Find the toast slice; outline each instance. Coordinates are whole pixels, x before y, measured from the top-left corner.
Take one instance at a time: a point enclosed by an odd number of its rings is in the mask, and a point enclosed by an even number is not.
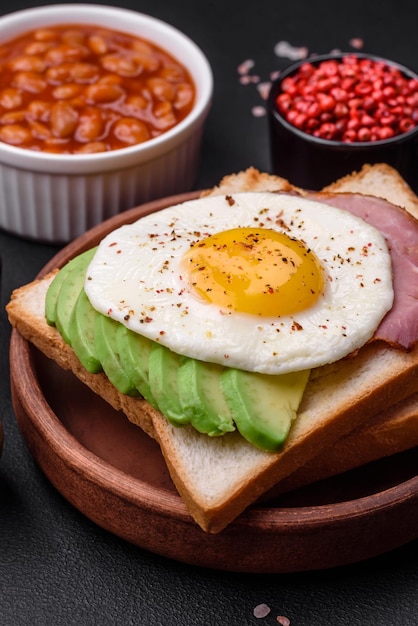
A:
[[[353,358],[313,370],[298,416],[283,449],[279,453],[264,452],[250,445],[236,432],[213,438],[200,434],[191,427],[174,427],[158,412],[142,399],[123,396],[111,385],[104,374],[89,374],[81,365],[71,349],[64,342],[56,329],[48,326],[44,315],[45,295],[53,274],[14,291],[7,309],[10,321],[19,333],[62,367],[71,371],[81,380],[118,410],[122,410],[129,419],[158,441],[174,483],[193,517],[204,531],[220,532],[248,506],[275,485],[298,472],[316,457],[321,460],[334,444],[359,429],[357,435],[353,434],[356,453],[346,454],[347,466],[342,462],[335,471],[347,470],[355,460],[359,464],[393,452],[393,441],[385,436],[398,418],[400,402],[404,408],[405,427],[412,437],[402,437],[401,449],[418,444],[417,417],[418,368],[418,347],[408,354],[377,343],[367,345]],[[246,189],[291,191],[295,189],[286,180],[250,169],[227,177],[210,193],[217,194]],[[399,198],[398,204],[403,205],[412,193],[406,183],[394,173],[393,183],[396,187]],[[379,446],[362,445],[363,435],[360,430],[368,424],[376,435]],[[372,420],[384,425],[383,434],[373,429]],[[373,166],[377,177],[381,174],[380,166]]]

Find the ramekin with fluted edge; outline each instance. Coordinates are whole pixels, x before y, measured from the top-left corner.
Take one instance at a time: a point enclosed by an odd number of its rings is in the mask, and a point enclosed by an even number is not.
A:
[[[180,31],[156,18],[129,10],[106,6],[82,4],[68,4],[37,7],[8,14],[0,18],[0,42],[10,40],[18,35],[41,27],[62,24],[93,24],[129,33],[148,40],[165,50],[187,68],[195,84],[196,94],[194,105],[190,113],[174,127],[159,136],[139,144],[116,150],[93,154],[54,154],[21,148],[0,141],[0,228],[22,237],[55,243],[68,242],[102,221],[129,208],[150,200],[190,190],[197,175],[204,124],[210,108],[213,89],[213,77],[209,62],[199,47]]]

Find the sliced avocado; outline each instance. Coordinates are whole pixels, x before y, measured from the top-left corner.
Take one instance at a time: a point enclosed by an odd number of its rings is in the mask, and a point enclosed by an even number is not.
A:
[[[151,340],[136,333],[120,324],[116,334],[116,339],[120,360],[123,367],[142,397],[155,407],[156,403],[150,388],[148,371],[149,361],[149,356],[152,344]]]
[[[224,370],[222,366],[193,359],[184,358],[179,368],[178,381],[178,390],[182,411],[189,419],[193,426],[200,432],[213,436],[217,436],[235,430],[230,409],[221,388],[221,375]]]
[[[91,373],[97,373],[103,370],[102,368],[96,345],[94,332],[95,320],[99,314],[92,306],[84,290],[82,288],[74,307],[68,331],[70,335],[71,345],[78,358],[87,371]]]
[[[87,266],[94,254],[95,250],[91,249],[74,258],[71,269],[67,271],[60,287],[56,303],[55,318],[55,324],[60,333],[67,344],[71,345],[71,320],[74,307],[80,292],[83,288]]]
[[[67,276],[78,263],[78,257],[75,257],[60,269],[53,279],[47,291],[45,305],[45,315],[47,323],[51,326],[55,326],[56,322],[56,307],[61,287]]]
[[[309,376],[309,370],[275,376],[243,371],[232,368],[225,370],[221,377],[222,388],[230,408],[237,428],[244,438],[254,445],[264,450],[274,451],[280,449],[286,439],[302,398]]]
[[[99,313],[95,316],[94,331],[95,343],[98,357],[105,373],[113,385],[123,394],[134,396],[138,396],[138,391],[130,378],[129,378],[121,364],[116,338],[117,330],[119,326],[119,322]]]
[[[170,422],[176,425],[182,425],[188,423],[188,417],[184,415],[180,402],[178,392],[178,373],[182,357],[157,343],[153,341],[149,356],[149,382],[152,394],[155,399],[158,408]]]

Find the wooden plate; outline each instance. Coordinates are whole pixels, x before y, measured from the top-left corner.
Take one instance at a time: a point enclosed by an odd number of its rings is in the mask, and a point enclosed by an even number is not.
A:
[[[71,373],[61,370],[13,331],[10,352],[12,398],[19,426],[32,455],[50,481],[65,498],[95,523],[133,544],[158,554],[194,565],[239,572],[278,573],[322,569],[360,561],[390,550],[418,537],[418,479],[416,451],[401,454],[266,503],[251,507],[225,530],[217,535],[206,534],[192,520],[172,483],[157,444],[78,381]],[[193,198],[197,194],[191,193],[152,202],[121,214],[96,227],[61,250],[43,269],[40,276],[99,242],[104,235],[121,225],[174,203]]]

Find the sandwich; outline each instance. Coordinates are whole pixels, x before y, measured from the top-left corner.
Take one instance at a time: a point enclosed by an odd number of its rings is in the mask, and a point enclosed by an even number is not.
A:
[[[64,369],[71,372],[159,443],[171,476],[192,517],[205,532],[219,533],[250,505],[272,491],[279,493],[418,445],[418,317],[414,309],[418,300],[418,198],[393,168],[379,163],[347,176],[319,192],[304,191],[284,179],[251,169],[228,176],[198,199],[144,217],[107,235],[97,247],[87,250],[59,269],[15,290],[6,309],[13,328]]]

